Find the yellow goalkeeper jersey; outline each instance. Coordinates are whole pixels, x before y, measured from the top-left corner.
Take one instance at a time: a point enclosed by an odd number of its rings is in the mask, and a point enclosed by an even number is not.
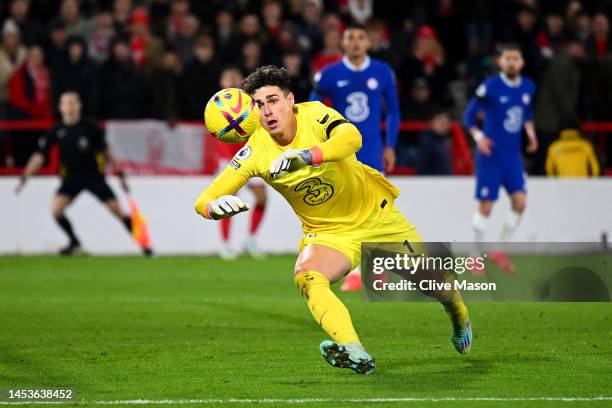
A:
[[[325,161],[327,154],[323,151],[323,163],[319,166],[308,166],[278,178],[271,178],[270,167],[273,161],[285,151],[291,149],[306,150],[320,145],[336,134],[333,130],[349,122],[341,114],[319,102],[306,102],[295,105],[294,110],[297,120],[297,133],[292,142],[285,146],[280,146],[262,126],[254,132],[247,143],[233,158],[226,168],[200,195],[196,203],[196,210],[206,217],[206,208],[209,203],[224,195],[233,195],[252,177],[260,177],[283,196],[291,206],[301,221],[304,233],[327,231],[339,231],[359,224],[366,220],[376,207],[390,205],[399,194],[399,190],[377,171],[357,160],[354,153],[336,161]],[[361,146],[361,136],[353,125],[349,125],[354,131],[354,136]]]

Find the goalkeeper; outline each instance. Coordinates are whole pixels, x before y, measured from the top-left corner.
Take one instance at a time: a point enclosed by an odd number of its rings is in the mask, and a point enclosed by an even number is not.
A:
[[[327,340],[320,344],[320,352],[328,363],[336,367],[350,368],[359,373],[367,374],[373,371],[376,362],[365,350],[353,326],[349,311],[330,289],[330,284],[335,283],[360,263],[360,246],[362,241],[395,242],[422,242],[418,232],[394,206],[393,201],[399,194],[399,190],[375,170],[357,161],[355,154],[361,147],[361,135],[356,127],[334,110],[318,102],[295,103],[287,70],[273,66],[260,67],[243,81],[243,90],[252,95],[259,107],[261,127],[253,133],[245,146],[234,157],[228,166],[198,197],[194,209],[207,219],[222,219],[248,210],[248,206],[234,195],[251,177],[261,177],[287,200],[301,221],[304,235],[299,244],[300,252],[294,268],[294,280],[315,319],[334,341]],[[439,298],[453,322],[452,342],[459,353],[466,353],[471,346],[472,332],[466,308],[458,293],[454,292],[452,297]]]

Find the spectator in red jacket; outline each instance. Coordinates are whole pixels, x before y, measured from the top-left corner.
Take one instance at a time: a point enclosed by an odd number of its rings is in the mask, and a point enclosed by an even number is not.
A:
[[[29,48],[25,62],[16,70],[10,79],[9,84],[9,102],[12,108],[24,118],[35,119],[48,119],[52,118],[52,102],[49,70],[45,64],[43,50],[41,46],[36,45]]]

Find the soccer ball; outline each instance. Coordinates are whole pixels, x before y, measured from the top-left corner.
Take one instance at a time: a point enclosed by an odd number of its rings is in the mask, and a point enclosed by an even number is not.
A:
[[[227,88],[217,92],[211,97],[206,106],[204,112],[204,118],[205,124],[212,136],[224,142],[231,143],[239,143],[247,140],[250,136],[260,125],[259,118],[259,109],[254,99],[245,92],[237,88]]]

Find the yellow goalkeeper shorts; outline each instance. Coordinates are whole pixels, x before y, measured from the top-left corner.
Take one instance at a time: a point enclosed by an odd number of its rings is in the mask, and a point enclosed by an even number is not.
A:
[[[305,234],[300,241],[299,250],[302,251],[308,244],[318,244],[330,247],[339,251],[349,258],[351,265],[351,271],[361,263],[361,242],[402,242],[406,240],[411,243],[423,241],[416,229],[396,207],[392,204],[383,209],[378,207],[366,221],[358,225],[348,227],[341,230],[330,232],[316,232]]]

